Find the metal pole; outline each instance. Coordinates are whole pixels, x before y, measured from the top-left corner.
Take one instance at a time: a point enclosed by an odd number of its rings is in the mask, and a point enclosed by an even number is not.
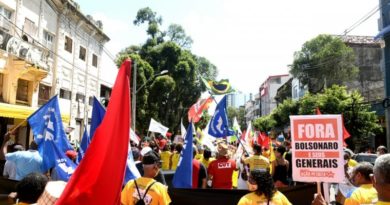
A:
[[[134,132],[136,131],[136,90],[137,72],[137,64],[135,60],[133,62],[134,64],[133,71],[133,79],[132,96],[132,117],[131,122],[132,120],[132,126],[131,126]]]
[[[390,96],[390,66],[389,62],[390,56],[390,37],[388,36],[384,36],[385,46],[382,50],[382,59],[383,57],[382,64],[384,72],[385,82],[384,81],[385,87],[385,98]],[[381,16],[380,14],[381,19],[380,20],[382,24],[382,25],[381,29],[386,28],[385,27],[390,25],[390,19],[388,14],[390,10],[390,6],[389,5],[390,1],[388,0],[380,0]],[[387,147],[390,147],[390,110],[389,108],[385,108],[386,120],[386,135]]]

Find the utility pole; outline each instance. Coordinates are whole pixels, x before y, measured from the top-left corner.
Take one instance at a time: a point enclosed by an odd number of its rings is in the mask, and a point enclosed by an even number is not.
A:
[[[382,50],[382,67],[384,71],[385,98],[386,98],[390,97],[390,32],[388,33],[383,35],[383,39],[385,42],[385,46]],[[382,30],[389,26],[390,26],[390,0],[379,0],[380,2],[380,23],[379,27],[381,31]],[[390,148],[390,108],[385,108],[386,120],[386,138],[387,148]]]

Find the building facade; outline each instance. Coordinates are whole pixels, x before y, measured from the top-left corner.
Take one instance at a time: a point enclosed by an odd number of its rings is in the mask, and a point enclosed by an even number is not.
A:
[[[283,75],[279,75],[269,76],[261,85],[259,89],[260,101],[260,116],[264,116],[269,115],[272,111],[272,110],[276,108],[277,104],[275,97],[279,88],[288,81],[290,77],[289,77],[288,73]]]
[[[102,21],[96,21],[90,16],[82,14],[78,5],[70,0],[0,0],[0,85],[0,133],[1,137],[12,126],[22,124],[13,140],[25,145],[31,140],[32,135],[29,127],[24,121],[27,117],[44,104],[53,96],[58,95],[63,122],[68,131],[73,130],[70,134],[70,141],[79,141],[84,123],[88,122],[91,115],[93,96],[99,98],[104,97],[108,98],[113,82],[109,82],[101,72],[100,63],[102,59],[104,44],[109,41],[109,37],[102,31]],[[117,72],[117,68],[113,67],[111,72]]]

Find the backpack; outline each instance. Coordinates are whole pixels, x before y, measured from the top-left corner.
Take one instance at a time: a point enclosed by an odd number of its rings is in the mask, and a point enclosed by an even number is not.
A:
[[[149,190],[154,184],[155,182],[156,184],[156,181],[152,182],[147,188],[145,192],[143,198],[141,195],[139,191],[139,190],[136,180],[134,180],[135,185],[137,189],[138,195],[140,199],[141,200],[139,200],[134,204],[137,205],[145,205],[144,199],[146,195]]]

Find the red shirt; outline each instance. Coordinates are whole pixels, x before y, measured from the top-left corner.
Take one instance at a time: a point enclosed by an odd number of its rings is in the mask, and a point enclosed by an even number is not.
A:
[[[233,172],[236,168],[236,164],[234,160],[225,158],[219,158],[219,159],[212,161],[209,165],[208,170],[208,174],[212,176],[212,187],[215,188],[228,189],[232,189],[232,176]]]

